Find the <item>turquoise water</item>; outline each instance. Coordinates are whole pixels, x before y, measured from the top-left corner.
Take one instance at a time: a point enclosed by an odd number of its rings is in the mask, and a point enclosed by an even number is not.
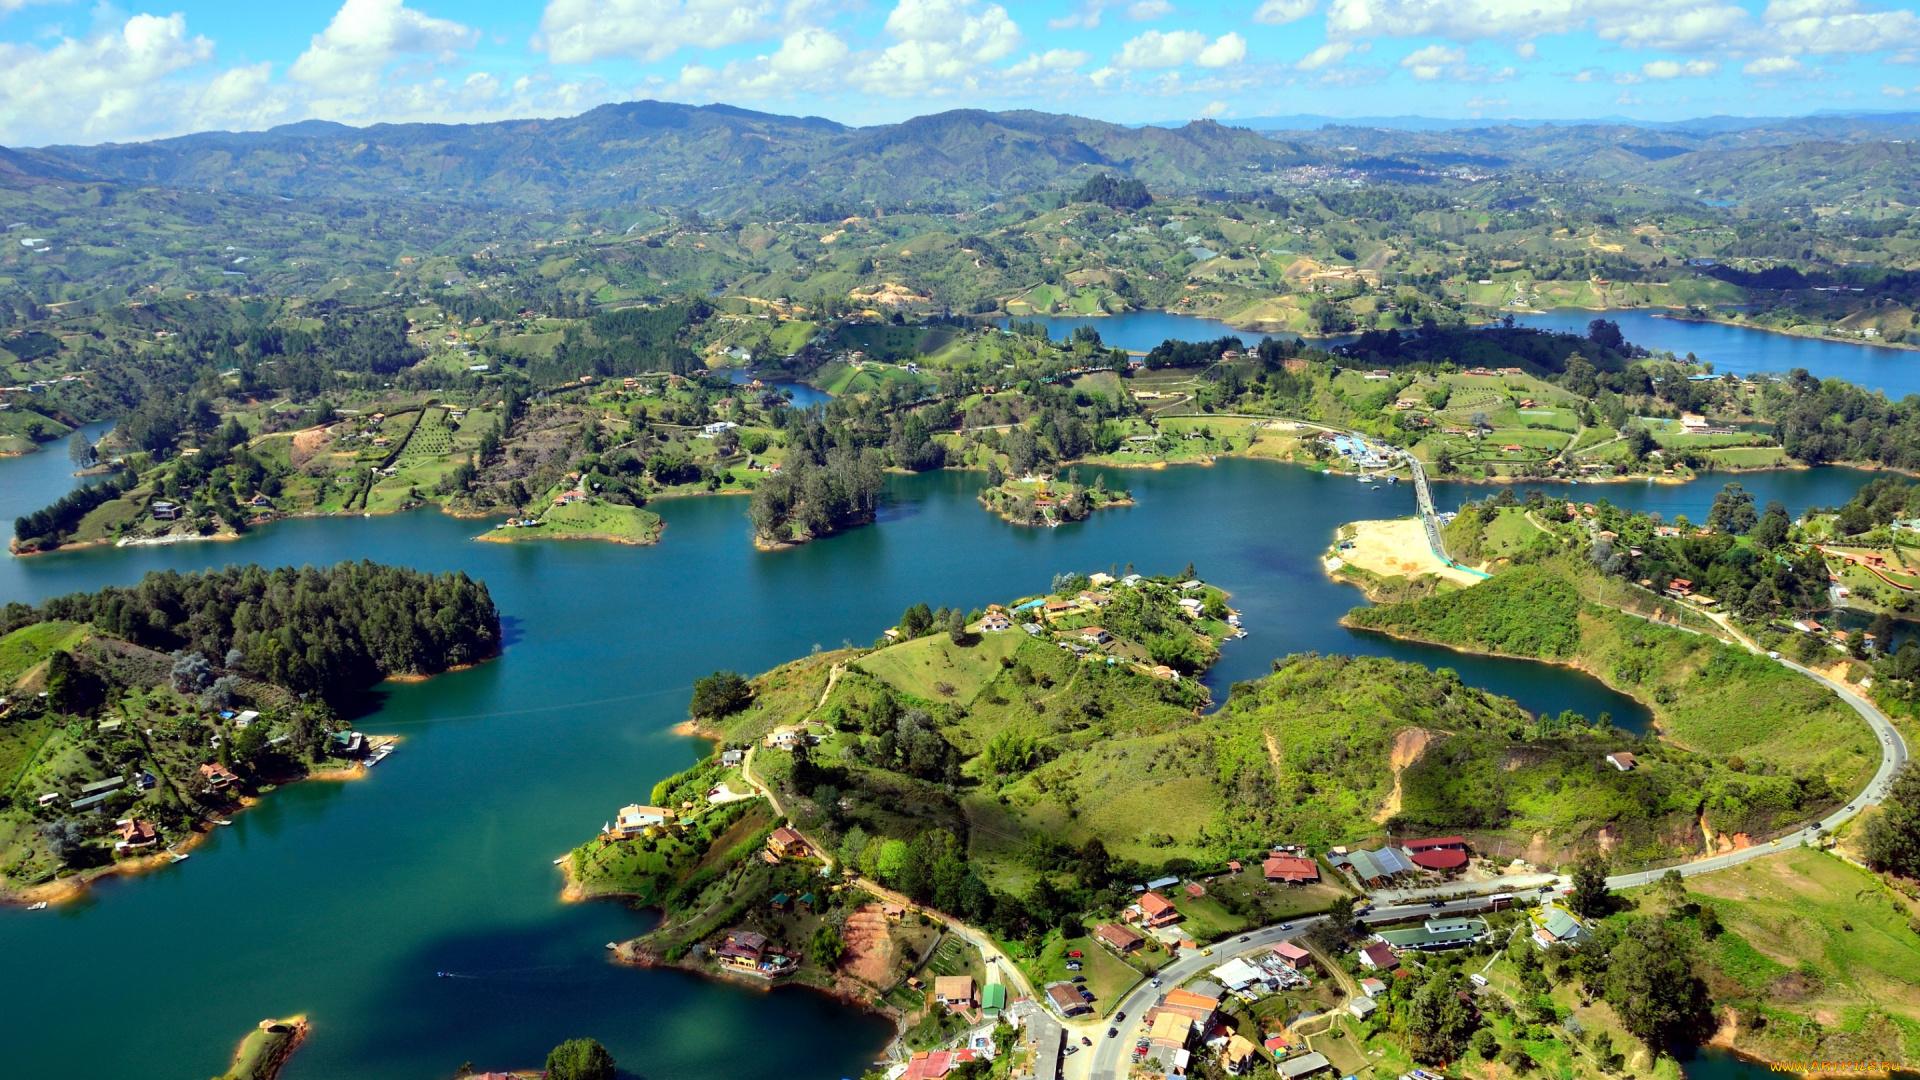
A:
[[[1603,317],[1618,322],[1627,341],[1656,351],[1669,350],[1683,357],[1689,352],[1713,364],[1716,374],[1784,373],[1802,367],[1820,378],[1839,378],[1873,390],[1881,390],[1895,400],[1920,391],[1920,352],[1889,347],[1792,336],[1719,323],[1698,323],[1665,317],[1648,309],[1601,311],[1562,309],[1544,313],[1515,316],[1520,324],[1584,334],[1591,319]]]
[[[1086,325],[1098,330],[1105,345],[1139,352],[1148,351],[1168,339],[1188,341],[1212,340],[1228,336],[1238,337],[1248,343],[1255,343],[1264,335],[1237,329],[1224,321],[1197,316],[1147,310],[1126,312],[1107,316],[1037,316],[1016,321],[1037,321],[1046,326],[1050,337],[1057,341],[1070,337],[1076,327]],[[1003,327],[1013,320],[1002,319],[999,324]],[[1275,337],[1298,337],[1291,334],[1276,334]]]
[[[444,1076],[465,1060],[491,1069],[536,1064],[557,1040],[588,1033],[605,1041],[628,1070],[653,1080],[856,1076],[889,1036],[887,1026],[802,989],[757,993],[676,973],[612,968],[601,945],[645,930],[651,917],[613,904],[561,905],[552,861],[703,748],[673,733],[694,678],[722,665],[753,673],[818,647],[870,641],[912,602],[970,607],[1040,589],[1060,570],[1176,571],[1191,560],[1207,579],[1231,591],[1250,629],[1208,677],[1219,693],[1292,651],[1365,652],[1447,667],[1536,711],[1610,712],[1622,726],[1644,727],[1645,710],[1590,678],[1544,665],[1470,657],[1347,632],[1336,622],[1361,596],[1326,579],[1317,561],[1340,522],[1411,513],[1413,493],[1266,462],[1231,460],[1214,466],[1109,473],[1139,501],[1058,530],[1024,530],[984,513],[973,500],[980,476],[956,471],[891,479],[879,524],[789,552],[758,553],[749,544],[741,499],[660,500],[665,540],[648,549],[589,543],[474,544],[483,526],[426,510],[384,517],[293,520],[259,529],[239,541],[136,549],[99,548],[0,561],[0,603],[137,580],[142,571],[248,562],[295,565],[364,557],[431,570],[463,569],[488,581],[507,621],[506,654],[473,671],[380,688],[357,727],[408,737],[400,752],[362,782],[301,784],[272,794],[176,867],[99,886],[83,901],[51,912],[0,911],[0,958],[34,982],[0,1011],[0,1048],[18,1073],[61,1076],[215,1075],[236,1039],[261,1016],[309,1012],[316,1032],[286,1074],[292,1080]],[[1830,468],[1743,476],[1761,502],[1778,497],[1793,510],[1842,501],[1866,474]],[[0,463],[0,508],[43,506],[74,482],[62,448]],[[1719,482],[1685,485],[1591,485],[1570,492],[1701,517]],[[98,1039],[101,992],[138,984],[138,1007],[116,1011],[114,1038]],[[1441,502],[1485,495],[1490,488],[1441,484]]]

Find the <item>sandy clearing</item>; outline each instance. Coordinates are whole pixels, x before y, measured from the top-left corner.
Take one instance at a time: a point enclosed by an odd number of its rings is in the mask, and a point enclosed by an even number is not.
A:
[[[1382,576],[1416,577],[1433,574],[1463,585],[1474,585],[1483,579],[1448,565],[1431,551],[1422,521],[1417,516],[1402,519],[1353,522],[1353,546],[1337,553],[1344,562]]]

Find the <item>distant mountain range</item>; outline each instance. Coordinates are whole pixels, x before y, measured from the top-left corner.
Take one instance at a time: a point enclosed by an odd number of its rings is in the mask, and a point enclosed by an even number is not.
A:
[[[1101,171],[1138,178],[1156,192],[1260,191],[1286,185],[1284,171],[1301,165],[1356,170],[1406,182],[1436,182],[1442,170],[1640,183],[1674,197],[1726,200],[1902,197],[1915,174],[1910,138],[1920,137],[1920,113],[1847,113],[1794,118],[1713,117],[1672,123],[1469,121],[1390,117],[1349,120],[1303,114],[1224,124],[1202,119],[1177,126],[1130,126],[1040,112],[951,111],[860,129],[818,117],[790,117],[729,107],[641,101],[599,107],[574,117],[465,125],[385,124],[362,128],[313,120],[250,133],[211,132],[143,143],[0,150],[0,189],[98,182],[288,199],[413,199],[534,211],[649,205],[724,213],[773,210],[833,214],[870,206],[966,210],[1008,195],[1076,186]]]

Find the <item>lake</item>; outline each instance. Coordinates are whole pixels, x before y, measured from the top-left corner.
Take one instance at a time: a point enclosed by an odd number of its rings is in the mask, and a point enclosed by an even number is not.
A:
[[[1561,309],[1544,313],[1515,315],[1519,324],[1585,335],[1590,320],[1603,317],[1619,323],[1627,340],[1652,350],[1670,350],[1681,357],[1690,352],[1714,365],[1716,373],[1784,373],[1800,367],[1822,378],[1841,378],[1897,399],[1920,391],[1920,351],[1793,336],[1716,323],[1699,323],[1663,317],[1649,309],[1607,310]],[[1234,335],[1251,345],[1265,335],[1236,329],[1224,321],[1161,311],[1134,311],[1103,317],[1046,316],[1032,318],[1046,326],[1054,340],[1065,339],[1080,324],[1098,329],[1105,344],[1144,353],[1165,340],[1201,341]],[[1313,344],[1324,347],[1352,342],[1353,335],[1311,339]]]
[[[644,932],[652,917],[612,903],[561,904],[554,860],[705,748],[676,734],[693,679],[723,665],[751,674],[811,650],[872,640],[912,603],[970,607],[1044,589],[1058,570],[1176,572],[1188,563],[1234,596],[1251,636],[1229,644],[1208,680],[1218,695],[1293,651],[1372,653],[1446,667],[1537,712],[1609,712],[1621,726],[1644,729],[1646,710],[1587,676],[1547,665],[1467,656],[1343,630],[1336,619],[1363,598],[1324,576],[1318,560],[1340,522],[1412,513],[1411,485],[1380,488],[1273,462],[1226,460],[1214,466],[1107,472],[1139,502],[1057,530],[1021,529],[984,512],[975,502],[979,473],[891,476],[878,524],[787,552],[760,553],[749,544],[744,499],[711,497],[655,501],[667,525],[662,544],[640,548],[585,542],[471,543],[485,525],[423,510],[398,515],[294,520],[266,526],[237,541],[132,549],[99,548],[0,560],[0,603],[136,581],[148,569],[190,570],[233,562],[318,565],[358,557],[437,571],[460,569],[487,581],[506,621],[508,645],[501,659],[426,682],[383,685],[358,729],[406,736],[400,752],[361,782],[300,784],[271,794],[175,867],[99,885],[82,901],[48,912],[0,911],[0,956],[33,981],[0,1012],[0,1043],[12,1068],[26,1075],[217,1075],[241,1035],[263,1016],[308,1012],[315,1034],[284,1075],[290,1080],[419,1080],[473,1060],[480,1069],[537,1065],[562,1038],[593,1034],[634,1074],[657,1080],[857,1076],[890,1036],[890,1027],[803,989],[756,992],[677,973],[609,966],[602,944]],[[0,463],[0,494],[41,506],[72,483],[70,463],[57,449]],[[1833,469],[1744,476],[1759,500],[1833,503],[1866,475]],[[1572,489],[1627,505],[1703,515],[1719,482],[1690,485],[1595,485]],[[137,1007],[116,1012],[113,1038],[98,1038],[105,981],[142,987]],[[1482,496],[1495,489],[1443,483],[1442,502]]]

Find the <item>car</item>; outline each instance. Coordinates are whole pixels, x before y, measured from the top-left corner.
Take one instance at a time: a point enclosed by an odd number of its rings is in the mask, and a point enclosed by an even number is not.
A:
[[[1078,984],[1086,981],[1085,976],[1079,975],[1071,977],[1070,982]]]
[[[1119,1034],[1118,1029],[1114,1027],[1110,1027],[1107,1032],[1107,1038],[1115,1038]]]
[[[1080,1040],[1081,1044],[1087,1046],[1091,1046],[1092,1044],[1091,1039],[1083,1035]]]
[[[1435,899],[1430,902],[1429,906],[1433,908],[1444,908],[1447,901],[1440,899]]]
[[[1201,950],[1201,955],[1206,956],[1211,956],[1213,951],[1211,947],[1207,947],[1202,949]]]
[[[1250,935],[1242,935],[1238,940],[1242,943],[1247,943],[1250,939]]]
[[[1546,895],[1550,894],[1554,891],[1555,887],[1553,884],[1548,884],[1540,887],[1538,891],[1541,895]]]
[[[1077,959],[1084,958],[1084,952],[1081,950],[1072,950],[1067,953],[1067,957]]]
[[[1485,987],[1489,984],[1485,976],[1479,973],[1474,973],[1469,976],[1469,980],[1477,987]]]
[[[1769,658],[1777,660],[1781,658],[1780,652],[1776,651],[1769,651],[1768,654]]]
[[[1156,988],[1162,985],[1161,979],[1157,977],[1151,978],[1151,985]]]
[[[1075,1045],[1068,1045],[1064,1050],[1064,1055],[1070,1056],[1076,1053],[1080,1050],[1080,1047]]]
[[[1115,1015],[1117,1021],[1125,1021],[1126,1017],[1126,1013],[1123,1011],[1118,1011]]]
[[[1850,804],[1846,807],[1846,811],[1851,812],[1855,810],[1855,806]]]
[[[1283,922],[1279,927],[1280,932],[1290,931],[1294,928],[1294,924],[1290,922]]]

